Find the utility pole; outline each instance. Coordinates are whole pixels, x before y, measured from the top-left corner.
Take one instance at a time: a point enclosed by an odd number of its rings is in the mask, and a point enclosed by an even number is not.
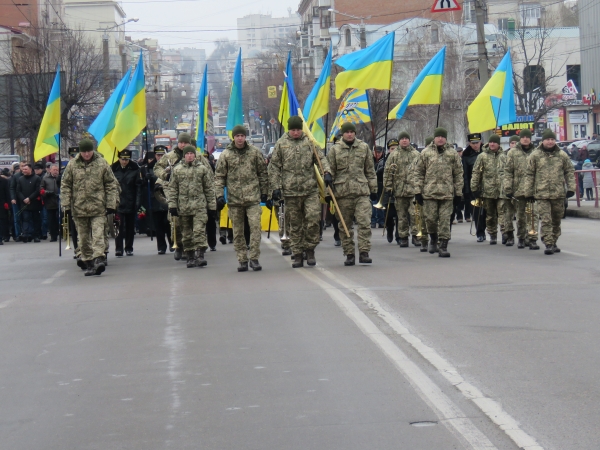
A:
[[[104,100],[105,104],[108,101],[110,92],[109,85],[109,40],[108,42],[109,37],[107,33],[103,34],[103,88]]]
[[[121,44],[120,47],[121,58],[122,72],[122,76],[124,76],[127,71],[127,48],[126,44]]]
[[[360,47],[361,49],[365,49],[366,47],[366,34],[365,27],[364,18],[361,18],[360,27]]]
[[[485,31],[484,27],[485,19],[485,12],[487,8],[484,0],[475,0],[476,23],[478,50],[478,63],[480,86],[482,89],[489,80],[488,71],[488,60],[487,51],[485,43]]]

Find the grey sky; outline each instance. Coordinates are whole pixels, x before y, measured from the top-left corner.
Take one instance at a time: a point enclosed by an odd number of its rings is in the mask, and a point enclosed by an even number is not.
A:
[[[237,18],[250,14],[259,13],[266,14],[270,13],[275,17],[288,17],[288,6],[295,13],[300,0],[225,0],[221,1],[211,0],[126,0],[121,3],[128,18],[137,17],[141,20],[136,23],[130,23],[126,25],[126,34],[131,35],[134,39],[147,38],[159,39],[159,46],[166,48],[191,47],[205,48],[208,56],[213,48],[212,42],[218,38],[227,37],[231,40],[237,40]]]

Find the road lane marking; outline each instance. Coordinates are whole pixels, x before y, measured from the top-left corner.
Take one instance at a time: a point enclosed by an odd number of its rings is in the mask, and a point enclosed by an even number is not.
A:
[[[7,307],[12,303],[16,300],[15,299],[11,299],[0,303],[0,309],[6,308]]]
[[[583,257],[587,257],[588,255],[583,254],[575,252],[573,252],[565,250],[561,250],[561,252],[566,254],[576,256]]]
[[[66,270],[59,270],[51,277],[43,281],[42,284],[49,284],[53,283],[56,279],[60,277],[66,273]]]

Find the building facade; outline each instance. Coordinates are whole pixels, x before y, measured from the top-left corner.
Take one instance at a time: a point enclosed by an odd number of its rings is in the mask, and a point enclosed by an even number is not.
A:
[[[238,37],[239,46],[240,44],[244,57],[254,57],[276,46],[280,47],[285,46],[289,43],[294,44],[294,38],[300,24],[300,19],[298,15],[293,14],[290,9],[288,17],[272,17],[271,15],[257,14],[248,15],[237,19]]]
[[[583,94],[589,96],[589,106],[593,132],[597,134],[600,132],[600,106],[596,98],[600,89],[600,47],[598,43],[598,36],[597,27],[600,22],[600,3],[596,0],[579,0],[578,8],[580,25],[581,65],[581,90]]]

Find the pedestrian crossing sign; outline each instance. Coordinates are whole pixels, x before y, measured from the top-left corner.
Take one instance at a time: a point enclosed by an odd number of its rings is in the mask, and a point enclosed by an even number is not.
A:
[[[457,0],[436,0],[432,7],[431,12],[441,12],[458,11],[462,10]]]

